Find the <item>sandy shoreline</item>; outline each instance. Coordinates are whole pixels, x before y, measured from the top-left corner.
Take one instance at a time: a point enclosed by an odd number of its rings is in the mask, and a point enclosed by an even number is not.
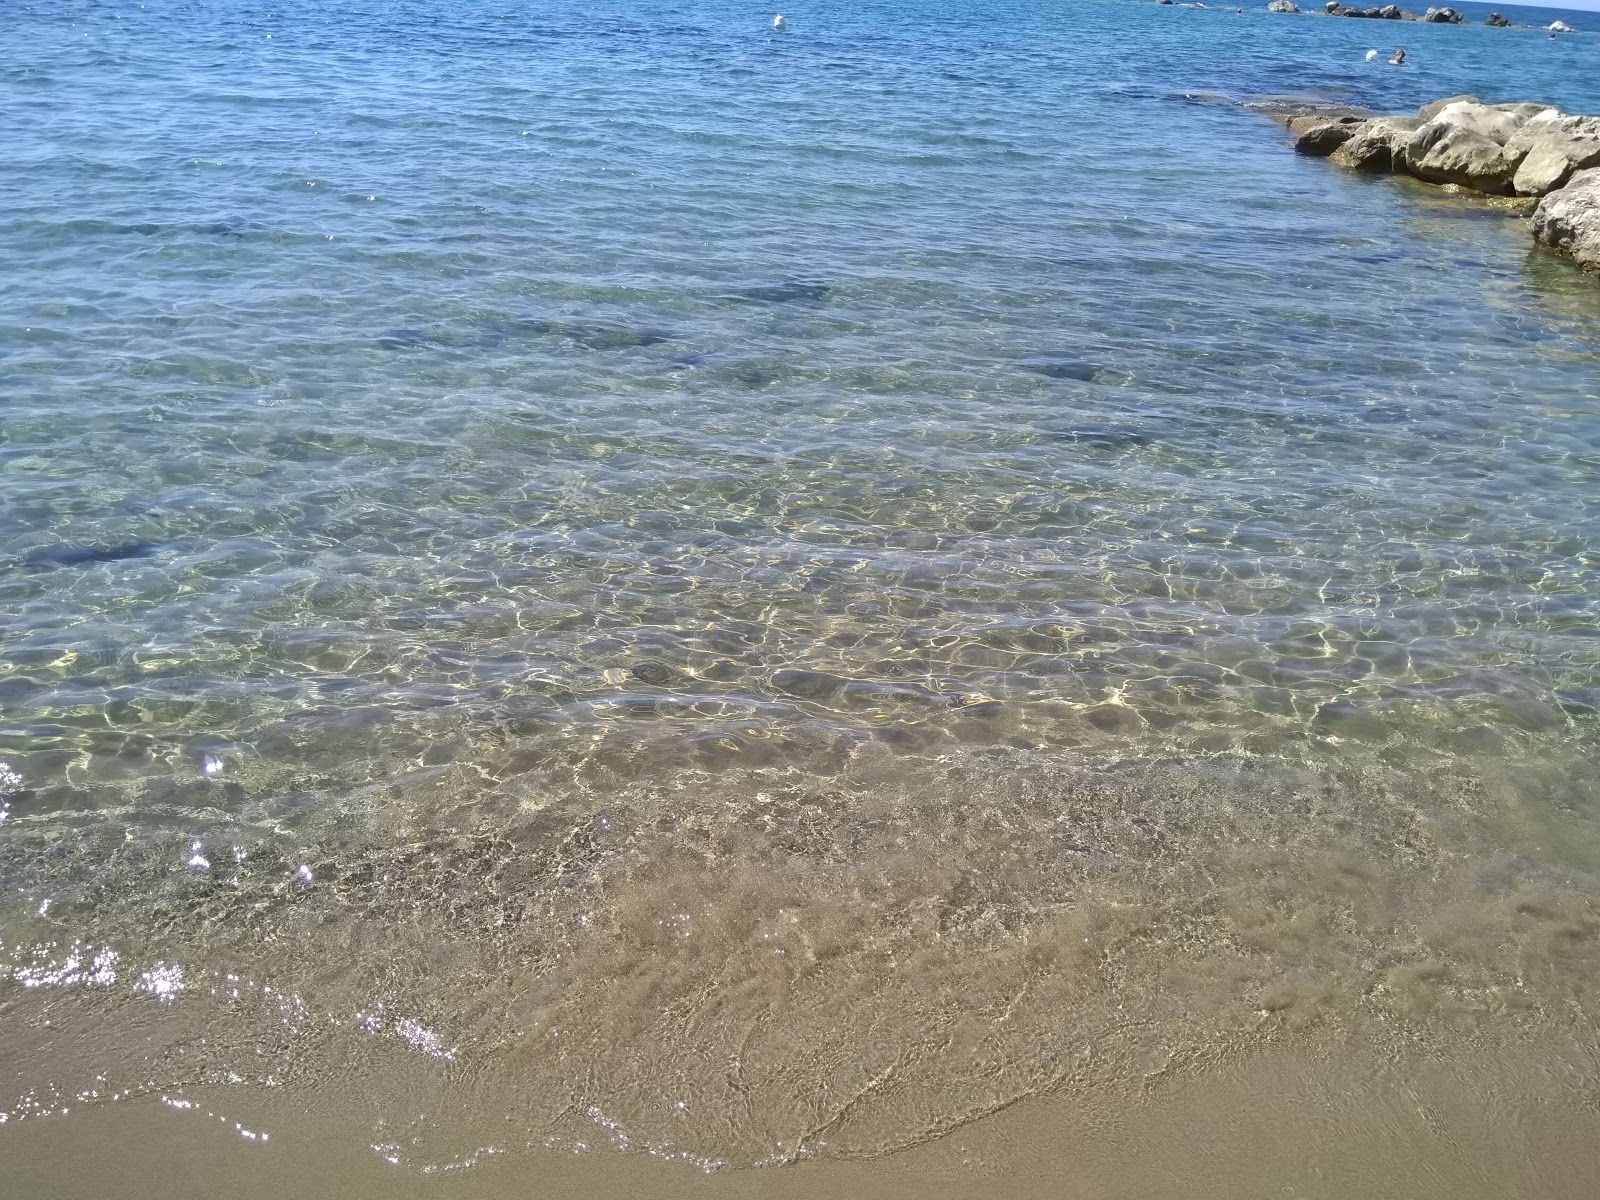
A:
[[[1087,1109],[1063,1095],[1028,1100],[937,1141],[883,1158],[706,1172],[600,1146],[581,1154],[553,1151],[482,1157],[472,1165],[424,1173],[392,1167],[358,1139],[340,1139],[325,1117],[259,1112],[278,1133],[268,1145],[245,1141],[233,1125],[261,1100],[216,1087],[186,1094],[195,1107],[179,1110],[150,1097],[23,1124],[7,1130],[6,1176],[16,1194],[54,1200],[113,1194],[131,1199],[227,1195],[238,1200],[273,1200],[335,1194],[347,1198],[498,1200],[535,1195],[713,1200],[868,1195],[883,1200],[975,1200],[1000,1193],[1024,1200],[1256,1200],[1286,1196],[1410,1200],[1496,1200],[1511,1195],[1573,1200],[1589,1196],[1600,1165],[1600,1126],[1571,1047],[1551,1043],[1441,1056],[1419,1052],[1399,1059],[1348,1045],[1296,1052],[1270,1051],[1148,1085],[1115,1109]],[[119,1148],[113,1154],[82,1156],[86,1140]]]

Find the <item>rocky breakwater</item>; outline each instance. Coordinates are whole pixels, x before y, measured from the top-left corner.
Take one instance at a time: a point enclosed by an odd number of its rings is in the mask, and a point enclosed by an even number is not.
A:
[[[1328,15],[1354,18],[1399,20],[1457,24],[1464,23],[1465,18],[1454,9],[1447,7],[1429,7],[1421,17],[1392,4],[1367,8],[1347,6],[1336,0],[1327,0],[1323,10]],[[1268,6],[1269,11],[1299,13],[1299,9],[1289,0],[1274,0]]]
[[[1466,24],[1468,19],[1461,13],[1450,7],[1430,7],[1420,15],[1400,8],[1393,3],[1371,8],[1346,5],[1339,0],[1327,0],[1321,11],[1325,15],[1354,18],[1394,20],[1446,24]],[[1270,0],[1266,7],[1268,11],[1276,13],[1298,14],[1302,11],[1293,0]],[[1494,27],[1519,28],[1500,13],[1492,12],[1485,20],[1486,25]],[[1572,32],[1563,23],[1558,22],[1548,27],[1554,32]],[[1155,0],[1159,4],[1173,4],[1176,0]],[[1202,2],[1189,7],[1207,7]]]
[[[1351,7],[1339,3],[1335,0],[1330,0],[1325,6],[1324,11],[1329,15],[1357,18],[1398,20],[1407,19],[1408,15],[1396,5],[1366,8]],[[1414,20],[1414,16],[1409,17]]]
[[[1567,253],[1584,266],[1600,271],[1600,117],[1567,114],[1545,105],[1526,103],[1486,104],[1474,96],[1455,96],[1424,106],[1416,116],[1288,115],[1285,119],[1299,153],[1325,157],[1347,169],[1405,174],[1424,181],[1486,196],[1523,198],[1521,207],[1532,210],[1531,228],[1537,241]]]

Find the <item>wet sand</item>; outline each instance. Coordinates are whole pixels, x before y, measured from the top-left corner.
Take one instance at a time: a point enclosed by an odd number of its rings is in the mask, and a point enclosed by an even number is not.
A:
[[[20,1194],[165,1194],[175,1172],[198,1194],[303,1195],[307,1179],[339,1179],[338,1195],[524,1194],[689,1196],[824,1194],[1101,1196],[1579,1196],[1600,1165],[1595,1026],[1597,840],[1581,764],[1553,753],[1543,761],[1439,760],[1424,774],[1354,751],[1299,764],[1219,758],[1100,760],[1017,752],[866,761],[824,783],[808,771],[676,776],[676,786],[611,789],[587,814],[574,802],[486,820],[483,792],[434,772],[375,791],[275,860],[259,845],[225,878],[94,845],[11,842],[18,877],[33,869],[56,897],[15,939],[0,1009],[7,1045],[3,1179]],[[452,799],[468,800],[480,824],[464,832]],[[70,945],[47,936],[59,919],[79,934]],[[86,1164],[71,1146],[116,1147]],[[185,947],[185,967],[156,955]]]
[[[1585,1200],[1600,1177],[1600,1117],[1592,1072],[1581,1080],[1572,1048],[1548,1045],[1501,1058],[1391,1060],[1345,1047],[1336,1055],[1265,1052],[1217,1069],[1151,1084],[1114,1109],[1089,1110],[1060,1095],[1024,1102],[941,1139],[885,1158],[709,1172],[607,1147],[484,1158],[471,1166],[420,1174],[386,1164],[373,1150],[337,1136],[326,1115],[262,1114],[279,1132],[265,1145],[242,1138],[233,1127],[236,1114],[259,1105],[224,1088],[193,1091],[194,1108],[179,1110],[152,1097],[29,1122],[8,1131],[3,1172],[10,1195],[66,1200],[113,1195],[127,1198],[225,1196],[241,1200],[285,1200],[304,1197],[494,1200],[546,1195],[601,1198],[646,1195],[667,1200],[864,1196],[892,1200],[961,1200],[998,1195],[1059,1200],[1268,1200],[1286,1196],[1327,1200],[1501,1200],[1510,1196]],[[116,1149],[85,1155],[90,1144]]]

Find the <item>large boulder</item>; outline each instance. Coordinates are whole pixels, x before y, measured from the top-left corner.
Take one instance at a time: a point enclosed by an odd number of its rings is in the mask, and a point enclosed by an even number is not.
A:
[[[1452,184],[1489,194],[1510,194],[1517,163],[1507,155],[1502,144],[1470,128],[1436,119],[1414,131],[1395,161],[1396,168],[1402,167],[1416,178],[1440,184]]]
[[[1454,184],[1490,194],[1509,194],[1522,153],[1505,149],[1505,145],[1528,120],[1526,114],[1499,106],[1487,106],[1468,97],[1437,106],[1425,106],[1423,113],[1432,113],[1393,157],[1393,167],[1430,182]]]
[[[1528,110],[1539,111],[1537,106],[1491,106],[1469,100],[1457,100],[1434,113],[1424,127],[1442,125],[1469,130],[1503,146],[1532,115]]]
[[[1510,27],[1511,23],[1508,19],[1498,12],[1491,12],[1485,21],[1486,25],[1492,27]]]
[[[1419,116],[1424,122],[1432,119],[1446,108],[1457,103],[1482,104],[1481,100],[1475,96],[1462,94],[1432,102],[1421,107],[1418,111]]]
[[[1581,170],[1600,165],[1600,118],[1565,115],[1552,108],[1547,108],[1529,118],[1507,142],[1506,151],[1518,158],[1518,166],[1512,182],[1517,195],[1538,196],[1562,187],[1572,175]]]
[[[1345,144],[1364,123],[1358,119],[1346,118],[1331,119],[1314,117],[1300,117],[1289,121],[1290,131],[1296,135],[1295,148],[1298,153],[1319,157],[1327,157]]]
[[[1464,19],[1462,15],[1452,8],[1446,7],[1435,8],[1429,7],[1423,17],[1424,21],[1434,23],[1462,23]]]
[[[1507,142],[1508,146],[1519,148],[1525,153],[1534,143],[1553,131],[1559,123],[1570,119],[1558,109],[1551,106],[1544,106],[1530,115]]]
[[[1549,193],[1541,200],[1532,218],[1533,235],[1540,243],[1568,253],[1582,265],[1593,270],[1600,270],[1600,166],[1578,172],[1563,188]]]
[[[1350,138],[1332,152],[1331,160],[1341,166],[1358,170],[1389,171],[1395,169],[1395,156],[1402,151],[1413,134],[1423,123],[1419,118],[1399,117],[1387,117],[1368,121],[1356,128]]]
[[[1276,13],[1299,13],[1299,7],[1291,0],[1272,0],[1267,6],[1268,11]]]

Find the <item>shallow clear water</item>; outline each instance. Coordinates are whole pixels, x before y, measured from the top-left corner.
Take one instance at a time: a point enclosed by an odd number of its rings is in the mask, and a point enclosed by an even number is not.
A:
[[[1112,3],[1056,7],[817,5],[775,36],[748,6],[612,3],[573,12],[497,2],[461,10],[409,4],[57,6],[20,9],[0,79],[8,168],[0,183],[0,756],[13,774],[0,831],[7,1117],[225,1080],[335,1108],[349,1077],[365,1079],[378,1157],[435,1165],[472,1150],[618,1143],[709,1166],[884,1152],[1037,1093],[1110,1094],[1150,1075],[1332,1030],[1438,1051],[1591,1032],[1600,863],[1593,767],[1600,696],[1600,286],[1473,202],[1296,158],[1272,124],[1218,98],[1302,93],[1396,110],[1459,91],[1600,112],[1594,40],[1472,27],[1405,26],[1409,70],[1362,61],[1378,24]]]

